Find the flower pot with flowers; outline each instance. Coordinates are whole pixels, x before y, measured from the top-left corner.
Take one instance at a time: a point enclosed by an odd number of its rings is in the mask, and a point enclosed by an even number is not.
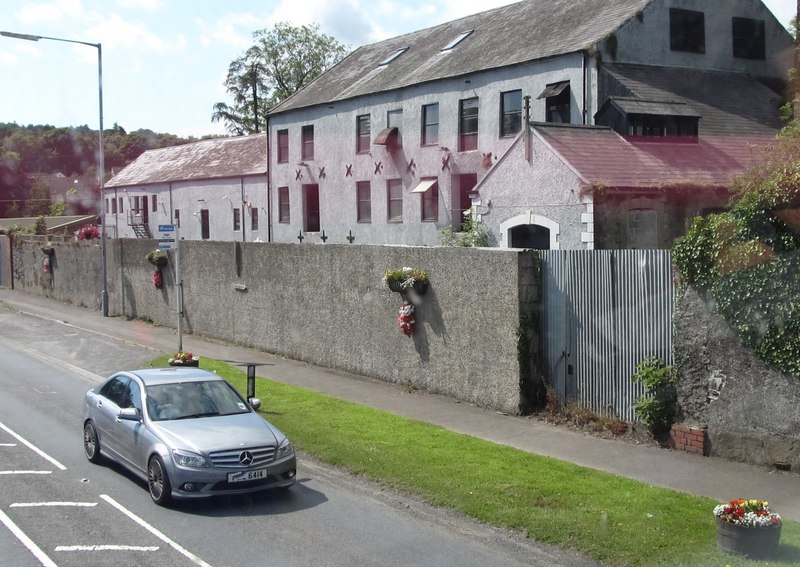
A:
[[[175,354],[167,361],[170,366],[190,366],[195,367],[199,366],[200,357],[189,352],[180,351]]]
[[[74,233],[76,240],[88,240],[99,239],[101,235],[99,230],[97,226],[90,224],[83,226]]]
[[[412,290],[421,295],[427,291],[429,284],[428,274],[423,270],[416,268],[405,267],[392,270],[387,270],[384,275],[383,281],[391,291],[402,293],[406,293]]]
[[[715,507],[713,512],[717,522],[717,539],[718,547],[723,551],[742,555],[754,558],[761,558],[774,555],[778,549],[782,522],[780,516],[769,509],[768,501],[735,499],[726,504],[720,504]]]

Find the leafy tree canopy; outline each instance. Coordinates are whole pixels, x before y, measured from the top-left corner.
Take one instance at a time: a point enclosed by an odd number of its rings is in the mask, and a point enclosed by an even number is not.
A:
[[[261,132],[267,111],[302,88],[347,55],[347,48],[333,37],[320,32],[317,24],[296,27],[286,23],[278,23],[271,29],[262,29],[252,33],[256,43],[246,50],[244,54],[231,63],[224,84],[232,99],[232,103],[218,102],[213,107],[212,122],[224,122],[227,131],[235,136]]]

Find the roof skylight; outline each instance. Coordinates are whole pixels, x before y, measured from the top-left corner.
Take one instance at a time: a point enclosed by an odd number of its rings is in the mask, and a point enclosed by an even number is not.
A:
[[[468,30],[460,34],[447,45],[440,50],[443,51],[448,51],[454,48],[465,39],[472,34],[474,30]]]
[[[397,50],[384,60],[380,62],[378,66],[386,66],[397,58],[410,48],[407,47],[402,47]]]

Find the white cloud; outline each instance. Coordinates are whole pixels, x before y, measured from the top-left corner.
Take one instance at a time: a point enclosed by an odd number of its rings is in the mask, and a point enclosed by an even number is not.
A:
[[[252,45],[252,33],[256,30],[267,26],[259,24],[262,20],[257,16],[249,12],[235,12],[226,14],[222,17],[213,21],[198,19],[197,23],[200,43],[205,46],[212,46],[222,44],[231,45],[239,48],[243,51]]]
[[[121,7],[126,9],[143,10],[149,12],[156,12],[163,8],[164,4],[161,0],[117,0],[117,4]]]

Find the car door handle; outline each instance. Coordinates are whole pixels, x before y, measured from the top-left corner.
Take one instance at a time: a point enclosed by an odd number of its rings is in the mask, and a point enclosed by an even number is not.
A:
[[[98,401],[96,405],[97,408],[101,408],[103,404],[102,405],[102,401]]]

